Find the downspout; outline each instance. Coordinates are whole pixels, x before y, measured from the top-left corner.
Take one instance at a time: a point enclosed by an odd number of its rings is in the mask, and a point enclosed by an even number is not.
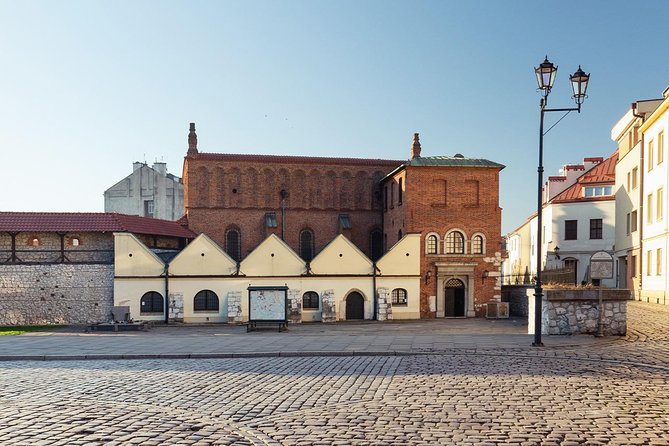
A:
[[[639,173],[639,209],[637,225],[639,232],[639,266],[638,271],[635,269],[638,274],[639,280],[639,300],[641,300],[641,294],[643,279],[643,266],[644,262],[643,241],[643,233],[644,223],[643,219],[644,215],[644,189],[645,153],[645,142],[643,133],[640,134],[640,158]],[[636,114],[637,104],[635,101],[631,106],[633,116],[641,120],[643,125],[644,120],[644,116]]]
[[[169,322],[169,262],[166,262],[164,269],[164,277],[165,299],[165,324],[167,325]]]
[[[373,296],[373,320],[378,320],[378,302],[376,282],[376,276],[377,270],[376,261],[373,261],[373,272],[372,276]]]

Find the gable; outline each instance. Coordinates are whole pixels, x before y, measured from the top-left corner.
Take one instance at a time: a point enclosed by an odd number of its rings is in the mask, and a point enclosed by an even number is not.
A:
[[[368,258],[350,241],[344,236],[340,234],[327,245],[311,262],[311,271],[316,274],[351,275],[372,274],[373,266],[372,261]]]
[[[164,271],[164,263],[159,257],[148,248],[136,237],[132,234],[128,233],[119,233],[114,233],[115,271],[115,275],[120,276],[161,276]]]
[[[273,234],[271,234],[259,245],[241,262],[240,269],[240,273],[249,276],[298,276],[306,273],[306,264],[286,243]]]
[[[407,234],[399,241],[376,263],[381,275],[420,275],[420,246],[421,234]]]
[[[183,249],[170,263],[169,271],[171,275],[231,275],[236,273],[237,269],[236,262],[231,258],[212,240],[204,234],[201,234]]]

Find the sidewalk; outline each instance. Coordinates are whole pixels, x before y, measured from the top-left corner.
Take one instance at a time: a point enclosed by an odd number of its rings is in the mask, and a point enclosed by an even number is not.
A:
[[[199,326],[187,325],[156,326],[144,332],[86,333],[83,327],[75,327],[0,337],[0,360],[125,359],[170,358],[228,358],[235,357],[278,356],[395,355],[459,352],[495,352],[532,350],[533,335],[528,335],[525,320],[447,319],[438,320],[376,322],[343,322],[331,324],[318,323],[290,325],[288,331],[280,332],[270,329],[246,333],[246,326],[212,325]],[[544,349],[580,349],[610,344],[620,339],[615,337],[597,338],[590,336],[551,336],[543,335]]]

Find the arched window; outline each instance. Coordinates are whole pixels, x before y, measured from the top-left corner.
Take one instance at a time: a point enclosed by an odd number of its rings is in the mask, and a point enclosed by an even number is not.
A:
[[[391,295],[391,304],[394,305],[406,305],[407,303],[407,291],[404,289],[399,288],[397,289],[393,289]]]
[[[382,233],[380,229],[373,229],[370,233],[370,260],[374,261],[378,260],[383,254],[383,237]]]
[[[33,246],[35,247],[40,246],[41,243],[39,238],[37,237],[31,237],[28,241],[28,245]]]
[[[426,240],[427,249],[426,252],[428,254],[438,254],[438,240],[436,235],[429,235]]]
[[[458,231],[453,231],[447,234],[446,241],[446,254],[464,254],[464,237],[462,233]]]
[[[201,290],[195,295],[194,300],[194,311],[206,311],[210,312],[219,310],[219,301],[218,297],[214,291],[208,290]]]
[[[72,237],[70,240],[70,244],[73,246],[80,246],[81,243],[79,238],[77,237]]]
[[[313,232],[309,229],[305,229],[300,232],[299,237],[300,252],[300,256],[303,260],[307,261],[311,261],[314,256],[314,236]]]
[[[482,236],[480,235],[475,235],[472,239],[472,254],[484,254],[484,240]]]
[[[308,291],[303,294],[303,309],[317,310],[320,308],[319,303],[319,296],[316,292]]]
[[[163,297],[159,292],[151,291],[146,293],[141,297],[140,304],[140,313],[144,314],[151,313],[164,313],[164,306]]]
[[[241,238],[240,231],[235,228],[231,228],[226,231],[225,240],[225,249],[228,255],[233,259],[238,262],[241,260]]]

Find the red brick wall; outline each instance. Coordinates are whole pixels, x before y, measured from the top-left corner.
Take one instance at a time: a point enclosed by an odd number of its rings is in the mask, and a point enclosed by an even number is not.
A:
[[[369,256],[369,232],[376,227],[380,228],[382,223],[380,180],[386,173],[399,165],[399,161],[241,155],[199,154],[186,157],[184,165],[184,194],[190,229],[199,233],[204,232],[225,248],[225,230],[234,225],[241,229],[242,258],[252,251],[267,235],[264,216],[268,212],[275,212],[278,225],[276,232],[280,236],[282,226],[280,193],[282,189],[288,192],[286,202],[285,241],[299,254],[299,232],[307,227],[314,232],[316,254],[340,232],[339,214],[348,213],[352,224],[351,240]]]
[[[421,274],[424,278],[428,270],[432,270],[432,277],[427,283],[423,279],[421,287],[421,317],[434,317],[435,313],[430,313],[428,297],[437,295],[437,286],[435,262],[476,263],[474,275],[476,279],[474,293],[475,304],[480,305],[492,299],[494,294],[495,277],[483,278],[484,271],[493,272],[494,266],[483,258],[494,257],[496,252],[501,252],[501,209],[499,205],[499,168],[481,168],[408,166],[404,171],[395,175],[393,179],[386,182],[384,186],[399,182],[399,178],[403,178],[404,187],[403,202],[401,206],[397,205],[397,193],[395,193],[395,206],[386,211],[384,217],[384,231],[387,235],[389,247],[397,240],[397,231],[422,233]],[[466,236],[466,254],[454,255],[443,255],[445,235],[452,229],[460,229]],[[432,231],[440,235],[440,256],[426,256],[425,251],[425,236]],[[485,236],[485,249],[483,255],[471,255],[471,238],[476,232]],[[477,309],[477,315],[483,315],[484,309]]]

